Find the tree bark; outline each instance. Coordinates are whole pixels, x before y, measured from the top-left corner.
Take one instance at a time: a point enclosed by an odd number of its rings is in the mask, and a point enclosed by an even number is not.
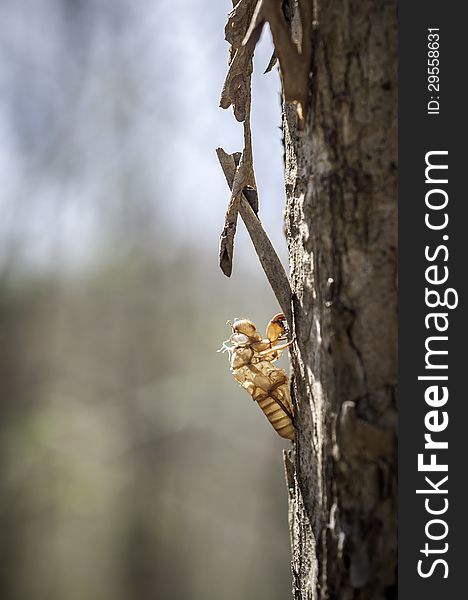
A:
[[[285,103],[283,117],[287,205],[286,220],[294,311],[293,390],[298,411],[296,451],[285,456],[289,487],[292,548],[293,596],[298,599],[374,600],[396,598],[397,532],[396,392],[397,374],[397,287],[396,276],[397,208],[397,137],[396,130],[397,56],[396,3],[392,0],[331,0],[314,2],[315,26],[308,109],[304,124],[300,128],[295,105]],[[298,27],[298,10],[295,6],[292,28]]]

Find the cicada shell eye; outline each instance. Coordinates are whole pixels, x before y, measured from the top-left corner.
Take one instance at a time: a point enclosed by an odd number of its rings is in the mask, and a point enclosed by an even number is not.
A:
[[[236,346],[241,346],[249,344],[249,337],[246,335],[242,333],[234,333],[231,337],[230,339],[232,344]]]
[[[248,336],[253,336],[256,331],[256,327],[254,323],[247,319],[236,319],[233,324],[232,327],[234,334],[239,333],[244,334]]]

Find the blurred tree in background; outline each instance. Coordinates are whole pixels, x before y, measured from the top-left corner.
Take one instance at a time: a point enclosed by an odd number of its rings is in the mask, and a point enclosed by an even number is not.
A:
[[[217,243],[227,191],[212,149],[227,137],[219,128],[235,127],[229,115],[212,115],[225,66],[224,45],[220,26],[230,3],[214,7],[206,0],[206,20],[194,27],[195,11],[187,3],[113,0],[6,0],[0,7],[0,175],[2,183],[0,231],[0,369],[2,388],[0,411],[0,598],[7,600],[97,600],[286,598],[290,587],[286,500],[281,461],[282,441],[274,435],[264,417],[230,377],[227,358],[215,352],[229,333],[225,319],[246,315],[263,327],[278,308],[241,233],[236,272],[228,285],[217,269]],[[268,162],[257,160],[259,180],[264,172],[268,198],[264,220],[278,242],[281,238],[282,170],[272,176],[271,160],[281,165],[278,98],[270,89],[262,97],[273,103],[259,107],[258,124],[270,117],[272,136],[257,145],[260,153],[268,147]]]

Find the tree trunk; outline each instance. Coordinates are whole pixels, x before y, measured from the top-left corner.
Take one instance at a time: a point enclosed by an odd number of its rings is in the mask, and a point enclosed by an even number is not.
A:
[[[316,28],[308,110],[304,126],[299,129],[296,108],[286,102],[283,115],[287,203],[286,220],[294,311],[293,389],[298,412],[297,450],[285,457],[289,484],[294,599],[359,599],[374,600],[396,598],[397,532],[396,394],[397,372],[397,292],[396,271],[397,207],[397,136],[396,132],[397,54],[396,3],[391,0],[329,0],[315,3]]]

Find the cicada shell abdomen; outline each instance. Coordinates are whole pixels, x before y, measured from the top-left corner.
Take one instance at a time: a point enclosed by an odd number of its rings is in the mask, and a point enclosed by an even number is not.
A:
[[[250,394],[258,404],[273,427],[281,437],[291,440],[295,439],[295,431],[292,419],[294,414],[290,394],[287,374],[284,370],[274,366],[271,362],[265,360],[252,364],[245,365],[233,370],[234,377]]]

